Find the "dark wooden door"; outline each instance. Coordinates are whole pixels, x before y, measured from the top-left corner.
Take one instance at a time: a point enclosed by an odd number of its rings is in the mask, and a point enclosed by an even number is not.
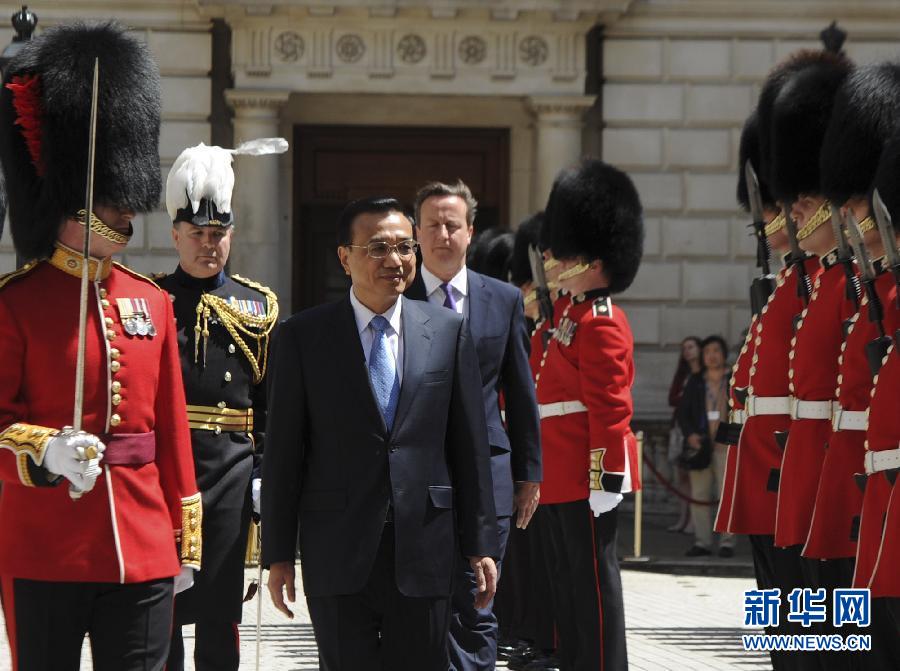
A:
[[[432,179],[451,183],[459,177],[468,184],[479,204],[475,226],[479,231],[492,226],[508,227],[509,129],[344,126],[298,125],[294,131],[294,140],[293,309],[297,310],[339,297],[347,291],[349,284],[337,259],[335,228],[338,213],[348,201],[362,197],[379,195],[394,196],[411,208],[416,190]]]

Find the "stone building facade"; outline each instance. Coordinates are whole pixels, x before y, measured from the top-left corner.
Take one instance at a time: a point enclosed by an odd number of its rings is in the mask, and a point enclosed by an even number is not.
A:
[[[32,5],[42,28],[64,19],[116,17],[149,43],[161,66],[164,104],[161,157],[164,175],[182,148],[200,142],[229,144],[260,136],[281,135],[291,140],[291,151],[277,158],[237,160],[239,241],[232,255],[232,269],[273,286],[287,306],[301,306],[302,266],[334,251],[304,231],[340,199],[358,194],[366,183],[347,184],[341,169],[296,142],[300,129],[371,129],[374,136],[394,128],[499,130],[499,182],[487,199],[496,202],[497,223],[512,227],[543,205],[556,171],[586,154],[598,155],[632,174],[646,209],[647,233],[644,264],[633,287],[620,298],[632,322],[637,343],[636,414],[645,420],[667,416],[666,391],[682,337],[720,333],[736,345],[748,321],[747,287],[754,273],[754,246],[734,197],[739,129],[756,100],[760,82],[776,62],[798,48],[818,46],[818,32],[834,19],[850,34],[845,49],[859,63],[899,56],[900,5],[889,0],[448,0],[128,0],[49,0]],[[172,269],[174,263],[167,216],[162,211],[141,218],[124,262],[143,272]],[[0,271],[10,270],[15,262],[7,233],[0,242]],[[19,6],[4,2],[0,16],[12,14]],[[0,30],[0,46],[10,42],[11,30]]]

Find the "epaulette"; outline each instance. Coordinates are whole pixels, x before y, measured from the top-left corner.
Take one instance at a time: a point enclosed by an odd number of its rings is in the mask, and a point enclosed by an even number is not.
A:
[[[610,296],[602,296],[595,299],[592,304],[593,316],[596,317],[602,316],[611,318],[613,313],[613,308],[612,301]]]
[[[132,276],[136,278],[144,281],[152,285],[160,291],[164,291],[154,280],[149,277],[145,276],[122,264],[118,262],[113,262],[113,265]]]
[[[235,274],[230,277],[235,281],[247,287],[258,291],[264,294],[267,299],[267,311],[271,314],[272,310],[277,308],[277,295],[270,288],[259,283]]]
[[[1,275],[0,276],[0,290],[10,282],[27,274],[32,270],[37,267],[38,262],[34,261],[30,261],[17,270]]]

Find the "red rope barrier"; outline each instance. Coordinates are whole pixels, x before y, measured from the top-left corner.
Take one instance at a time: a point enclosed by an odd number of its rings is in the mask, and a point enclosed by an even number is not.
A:
[[[652,461],[644,453],[643,465],[647,466],[656,479],[665,489],[674,494],[679,498],[692,504],[710,506],[718,504],[720,501],[706,501],[698,500],[684,494],[680,491],[656,469]]]

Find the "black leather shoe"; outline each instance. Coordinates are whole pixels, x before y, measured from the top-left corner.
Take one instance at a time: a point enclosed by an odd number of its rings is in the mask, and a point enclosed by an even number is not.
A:
[[[734,550],[730,547],[724,546],[719,548],[718,553],[719,558],[732,558],[734,555]]]
[[[688,550],[685,554],[685,556],[690,557],[710,556],[712,554],[710,550],[702,547],[698,545],[695,545]]]
[[[514,671],[523,671],[527,665],[539,658],[544,656],[540,650],[529,646],[529,647],[518,654],[512,654],[507,657],[507,667]]]
[[[498,659],[505,660],[510,657],[508,656],[520,654],[524,652],[532,646],[526,641],[518,639],[503,639],[498,642],[497,653]]]
[[[558,659],[553,656],[548,656],[546,657],[541,657],[532,662],[524,667],[523,671],[561,671],[561,665]]]

